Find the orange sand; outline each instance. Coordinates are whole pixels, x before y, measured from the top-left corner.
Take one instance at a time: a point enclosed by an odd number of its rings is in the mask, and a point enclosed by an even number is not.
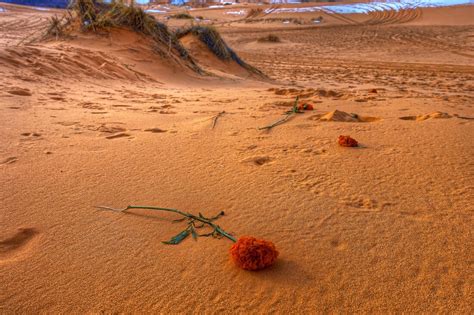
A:
[[[354,22],[324,15],[323,24],[284,25],[280,22],[231,22],[238,18],[224,15],[221,10],[196,10],[196,14],[215,18],[225,39],[245,60],[268,74],[273,81],[260,81],[206,58],[207,52],[194,41],[187,42],[215,76],[200,77],[176,64],[168,65],[149,50],[146,40],[124,31],[102,38],[79,34],[74,39],[26,45],[25,36],[33,37],[53,11],[46,12],[0,3],[9,10],[0,14],[0,313],[160,312],[165,313],[347,313],[426,312],[472,313],[474,304],[473,239],[474,125],[473,6],[404,12],[404,17],[386,19],[382,16],[349,16]],[[280,254],[274,267],[254,273],[237,268],[229,258],[230,241],[202,238],[195,242],[191,238],[174,247],[160,243],[179,232],[182,225],[168,221],[176,216],[137,210],[127,214],[96,210],[95,205],[123,207],[129,204],[164,206],[212,216],[223,210],[227,214],[216,222],[235,236],[250,235],[274,242]],[[267,132],[256,130],[279,119],[292,105],[296,96],[316,107]],[[350,135],[359,141],[361,148],[340,148],[336,140],[339,135]],[[258,39],[271,33],[278,34],[282,43],[258,43]],[[294,16],[307,19],[321,15],[316,13]],[[213,117],[224,110],[214,128]]]

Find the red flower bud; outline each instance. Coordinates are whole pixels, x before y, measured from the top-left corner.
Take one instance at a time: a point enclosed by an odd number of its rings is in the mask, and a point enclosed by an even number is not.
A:
[[[303,109],[308,110],[314,110],[314,108],[312,104],[307,103],[307,104],[304,105],[305,108]]]
[[[299,111],[306,110],[314,110],[314,106],[313,105],[308,103],[306,103],[298,105],[298,109]]]
[[[237,242],[230,248],[230,253],[232,258],[236,265],[245,270],[258,270],[266,268],[272,265],[276,260],[279,254],[272,242],[258,239],[251,237],[244,236],[239,238]]]
[[[340,146],[347,147],[356,147],[358,146],[358,142],[354,139],[349,136],[346,136],[340,135],[338,139],[338,142]]]

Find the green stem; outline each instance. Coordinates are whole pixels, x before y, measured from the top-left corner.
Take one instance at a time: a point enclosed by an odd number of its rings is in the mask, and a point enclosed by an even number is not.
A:
[[[221,111],[223,112],[219,112],[215,117],[214,115],[213,120],[212,129],[214,129],[216,125],[218,118],[224,114],[225,114],[225,111]]]
[[[125,208],[121,209],[117,209],[109,207],[103,206],[97,206],[97,208],[115,211],[124,212],[130,209],[141,209],[154,210],[172,212],[183,216],[192,219],[196,220],[208,225],[214,229],[217,233],[225,237],[234,242],[238,241],[234,237],[226,232],[219,226],[211,222],[212,221],[202,217],[196,216],[192,214],[175,209],[149,206],[134,206],[130,205]]]
[[[261,130],[270,129],[281,124],[282,124],[288,120],[294,113],[295,112],[290,112],[283,118],[277,121],[270,125],[263,127],[259,127],[258,130]]]
[[[299,96],[297,96],[293,107],[291,111],[287,112],[286,116],[270,125],[263,127],[259,127],[258,130],[261,130],[270,129],[274,127],[284,123],[285,122],[292,116],[297,113],[298,113],[298,104]]]

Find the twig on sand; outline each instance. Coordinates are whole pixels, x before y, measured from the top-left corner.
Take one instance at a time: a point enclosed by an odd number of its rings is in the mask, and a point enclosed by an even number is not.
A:
[[[214,129],[216,125],[218,118],[224,114],[225,114],[225,111],[221,111],[223,112],[220,112],[216,115],[213,117],[213,120],[212,129]]]
[[[257,130],[268,130],[273,128],[284,123],[291,117],[295,114],[300,112],[298,109],[298,103],[299,97],[297,96],[295,100],[295,102],[290,112],[289,110],[284,117],[273,123],[267,126],[257,128],[259,129]]]
[[[168,241],[162,243],[175,245],[179,243],[191,234],[195,240],[199,236],[206,237],[225,237],[234,242],[237,241],[232,235],[224,231],[220,226],[213,223],[215,220],[224,215],[224,211],[222,211],[217,215],[210,218],[204,217],[200,212],[198,216],[175,209],[149,206],[136,206],[130,205],[125,208],[120,209],[104,206],[96,206],[96,208],[120,212],[125,212],[131,209],[145,209],[150,210],[172,212],[183,216],[183,219],[174,220],[178,222],[186,220],[188,221],[186,229],[185,229]],[[212,232],[204,234],[198,234],[195,230],[207,226],[213,228]],[[197,221],[201,223],[200,225],[196,225]]]

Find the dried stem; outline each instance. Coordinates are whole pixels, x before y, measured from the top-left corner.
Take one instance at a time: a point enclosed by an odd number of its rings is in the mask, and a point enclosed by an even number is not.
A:
[[[175,209],[149,206],[136,206],[130,205],[125,208],[121,209],[112,208],[105,206],[97,206],[97,208],[102,209],[115,211],[120,212],[125,212],[130,209],[144,209],[161,211],[172,212],[180,215],[188,219],[189,223],[188,228],[181,233],[185,232],[183,239],[190,233],[192,233],[194,238],[195,234],[194,229],[202,227],[206,225],[212,228],[213,232],[198,236],[221,236],[225,237],[234,242],[238,241],[232,236],[232,235],[224,231],[221,227],[217,225],[212,222],[213,221],[222,215],[224,215],[223,211],[216,216],[212,218],[207,218],[199,214],[199,217],[192,214]],[[196,221],[200,222],[204,225],[196,227],[194,223]]]
[[[218,118],[224,114],[225,114],[225,111],[223,111],[217,114],[217,115],[213,117],[213,120],[212,129],[214,129],[216,125]]]
[[[267,129],[268,130],[272,128],[282,124],[286,122],[289,118],[293,116],[294,114],[299,113],[298,108],[298,103],[299,97],[297,96],[295,100],[294,106],[293,106],[292,110],[287,112],[285,116],[281,119],[267,126],[263,127],[259,127],[258,130],[263,130]]]

